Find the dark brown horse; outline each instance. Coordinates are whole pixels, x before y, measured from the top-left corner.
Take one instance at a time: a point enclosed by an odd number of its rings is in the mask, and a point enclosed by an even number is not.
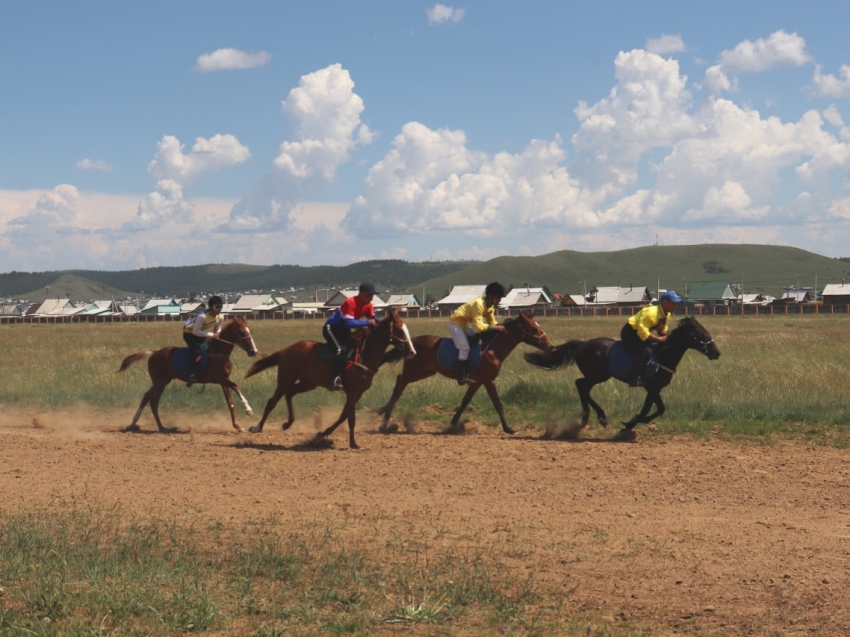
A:
[[[258,353],[251,332],[244,318],[238,317],[224,322],[219,338],[211,341],[207,370],[199,373],[197,383],[219,384],[222,388],[230,411],[233,428],[240,432],[245,432],[237,423],[231,391],[235,391],[241,400],[248,415],[252,417],[253,411],[236,384],[229,380],[232,368],[230,358],[233,348],[237,345],[252,357]],[[160,432],[174,432],[175,428],[164,428],[157,410],[161,396],[167,385],[174,379],[188,381],[188,374],[175,374],[172,370],[172,358],[176,350],[184,348],[166,347],[155,351],[145,351],[136,353],[125,358],[118,371],[123,372],[135,363],[147,359],[152,386],[145,394],[131,423],[124,431],[134,431],[139,429],[138,421],[145,406],[149,403],[158,428]]]
[[[609,338],[596,338],[585,341],[571,340],[546,353],[528,352],[523,358],[532,365],[549,370],[558,369],[576,362],[582,377],[575,381],[582,405],[581,427],[588,425],[590,406],[594,409],[600,426],[607,426],[606,412],[590,397],[590,391],[594,386],[610,379],[612,375],[609,369],[609,356],[616,341]],[[712,360],[719,358],[720,351],[708,331],[694,317],[687,317],[680,320],[677,327],[670,331],[666,341],[657,348],[657,372],[644,387],[647,394],[642,410],[628,422],[623,422],[625,432],[630,432],[639,423],[648,423],[666,411],[660,395],[661,390],[669,384],[681,360],[688,349],[694,349]],[[657,408],[656,413],[649,413],[654,404]],[[623,377],[617,379],[627,383]]]
[[[504,322],[505,332],[495,334],[482,356],[480,365],[469,374],[470,384],[451,421],[452,429],[457,426],[464,411],[479,388],[483,384],[498,414],[504,432],[510,434],[516,433],[507,424],[503,407],[494,383],[499,374],[503,362],[520,342],[530,345],[544,351],[554,346],[537,322],[533,320],[533,310],[528,316],[520,312],[516,318],[509,318]],[[449,378],[457,379],[457,370],[443,368],[438,363],[438,351],[443,338],[429,334],[413,338],[413,345],[417,353],[414,357],[405,359],[402,373],[398,375],[394,390],[387,404],[378,411],[385,416],[379,430],[387,433],[389,420],[395,405],[408,385],[438,373]],[[402,358],[402,352],[390,351],[385,362],[396,362]]]
[[[332,358],[323,358],[321,353],[324,343],[309,341],[299,341],[253,364],[245,375],[245,379],[274,366],[278,366],[277,388],[267,403],[261,420],[256,426],[249,428],[252,433],[260,433],[268,417],[281,398],[285,395],[288,412],[288,419],[281,428],[287,430],[295,421],[292,403],[293,396],[321,387],[328,388],[331,381]],[[416,354],[407,328],[399,317],[396,310],[392,309],[374,328],[369,328],[358,347],[360,360],[343,371],[342,378],[346,401],[339,418],[328,428],[320,433],[317,437],[325,437],[331,434],[344,420],[348,419],[350,448],[358,449],[354,436],[356,404],[372,383],[375,374],[382,363],[387,347],[393,345],[406,355]]]

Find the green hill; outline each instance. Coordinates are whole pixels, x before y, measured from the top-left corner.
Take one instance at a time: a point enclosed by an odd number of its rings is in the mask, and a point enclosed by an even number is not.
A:
[[[545,286],[552,292],[578,294],[597,286],[629,285],[675,289],[683,294],[691,284],[700,281],[724,281],[735,284],[743,282],[745,291],[780,296],[786,286],[814,286],[816,276],[818,288],[849,278],[850,263],[790,247],[755,245],[704,244],[689,246],[651,246],[619,251],[590,253],[563,251],[532,257],[499,257],[486,262],[408,262],[400,260],[379,260],[359,262],[345,266],[323,266],[219,264],[179,267],[163,267],[117,272],[80,270],[36,273],[16,272],[0,274],[0,297],[36,300],[59,296],[78,301],[103,298],[134,296],[184,297],[218,292],[232,294],[253,290],[281,292],[287,299],[304,300],[329,290],[357,286],[362,280],[373,280],[381,292],[415,292],[423,302],[429,296],[439,300],[456,284],[482,284],[497,280],[508,286]]]
[[[66,298],[74,301],[115,299],[119,300],[131,295],[126,292],[83,277],[71,274],[61,274],[55,278],[43,288],[38,289],[18,295],[22,298],[33,301],[43,301],[49,298]]]
[[[779,246],[750,245],[703,244],[688,246],[653,246],[610,252],[583,253],[569,250],[533,257],[499,257],[420,284],[438,299],[454,285],[475,284],[499,281],[508,286],[545,286],[554,293],[579,294],[596,286],[645,286],[654,291],[659,284],[662,289],[675,289],[681,293],[696,281],[723,281],[740,284],[742,280],[746,293],[763,293],[779,297],[787,286],[814,286],[816,277],[819,290],[827,283],[850,279],[850,262],[826,257],[795,248]]]
[[[469,266],[471,261],[419,262],[408,262],[401,260],[375,260],[355,263],[345,266],[306,266],[288,265],[259,266],[240,264],[213,264],[194,266],[148,268],[130,271],[96,271],[78,270],[43,272],[12,272],[0,274],[0,297],[36,300],[44,298],[46,286],[50,286],[49,297],[55,297],[73,289],[68,282],[75,279],[86,280],[94,285],[91,291],[81,289],[66,296],[77,301],[104,297],[103,289],[116,291],[116,297],[137,296],[144,292],[145,297],[185,297],[195,294],[208,294],[214,292],[238,294],[249,290],[280,291],[287,297],[307,297],[317,290],[334,289],[357,286],[363,280],[373,280],[381,291],[404,292],[414,289],[423,280],[446,275]],[[288,292],[293,288],[300,291],[294,294]]]

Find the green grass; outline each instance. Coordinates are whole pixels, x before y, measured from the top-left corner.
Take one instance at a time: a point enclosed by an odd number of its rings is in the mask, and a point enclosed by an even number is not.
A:
[[[572,615],[564,609],[570,593],[537,583],[534,571],[518,580],[501,559],[505,547],[491,537],[444,537],[433,544],[427,531],[408,527],[408,523],[374,519],[262,520],[238,528],[201,518],[180,523],[158,518],[139,519],[118,509],[100,510],[78,502],[57,502],[43,509],[16,513],[0,512],[0,635],[108,635],[234,634],[241,635],[347,635],[404,634],[424,626],[422,634],[582,634],[587,623],[594,622],[594,635],[637,635],[625,622],[608,622],[599,615]],[[363,544],[350,543],[354,534],[370,539]]]
[[[844,446],[850,442],[846,432],[850,417],[850,316],[704,317],[702,322],[711,331],[723,354],[717,362],[688,351],[671,385],[662,392],[668,411],[657,423],[656,436],[673,434],[749,436],[768,440],[775,436],[811,439],[817,443]],[[0,404],[17,408],[47,410],[86,404],[107,410],[135,408],[150,384],[144,363],[122,373],[115,373],[122,358],[136,351],[180,344],[179,324],[0,325],[5,351],[0,367],[5,381],[0,385]],[[574,385],[578,371],[573,367],[549,373],[526,365],[521,354],[529,348],[521,344],[506,362],[497,383],[511,425],[542,432],[547,422],[562,420],[581,411]],[[399,420],[409,413],[420,421],[440,427],[445,426],[464,391],[447,378],[438,376],[410,385],[394,410]],[[320,333],[320,321],[253,321],[256,342],[261,352],[270,353],[301,339],[316,339]],[[226,410],[218,387],[188,389],[178,382],[165,391],[161,411],[166,422],[173,412],[221,413]],[[541,324],[554,342],[617,335],[623,318],[542,318]],[[646,393],[614,380],[594,388],[594,397],[606,409],[612,422],[628,419],[641,408]],[[240,383],[251,360],[239,350],[233,355],[234,376],[257,411],[273,392],[277,374],[271,370]],[[383,366],[360,403],[360,409],[376,409],[387,401],[401,366]],[[341,408],[343,397],[318,389],[294,398],[296,416],[304,420],[320,410]],[[493,426],[499,422],[485,391],[478,392],[466,416]],[[408,321],[412,334],[441,334],[446,330],[443,319],[412,319]],[[285,406],[282,402],[271,418],[285,418]]]

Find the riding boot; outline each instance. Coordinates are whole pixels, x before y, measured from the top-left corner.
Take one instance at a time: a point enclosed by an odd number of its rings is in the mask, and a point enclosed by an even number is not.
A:
[[[464,385],[470,383],[468,376],[469,370],[469,365],[468,360],[458,360],[456,365],[458,370],[458,376],[457,381],[458,385]]]
[[[341,377],[345,359],[338,355],[333,362],[331,377],[331,382],[327,389],[334,391],[340,391],[344,389],[343,386],[342,377]]]
[[[640,354],[629,378],[629,387],[636,387],[640,386],[640,380],[647,362],[649,355],[645,352]]]
[[[186,383],[186,387],[191,387],[197,380],[197,370],[199,365],[200,355],[199,353],[193,353],[193,356],[190,361],[189,368],[189,372],[188,379]]]

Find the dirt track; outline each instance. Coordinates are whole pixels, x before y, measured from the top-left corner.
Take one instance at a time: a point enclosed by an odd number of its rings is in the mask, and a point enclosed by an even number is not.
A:
[[[131,510],[179,517],[196,510],[222,520],[298,515],[308,517],[345,516],[356,522],[358,516],[382,515],[456,530],[473,528],[485,533],[503,532],[516,546],[507,562],[518,571],[534,569],[544,585],[563,588],[568,610],[600,611],[609,620],[694,634],[829,635],[850,634],[850,605],[846,601],[850,571],[850,487],[847,451],[792,444],[762,446],[717,442],[640,439],[635,443],[603,443],[604,430],[591,429],[583,442],[541,441],[531,431],[507,438],[484,426],[466,436],[376,434],[377,420],[364,414],[358,425],[360,452],[348,451],[345,427],[333,434],[334,448],[307,450],[300,446],[315,430],[310,420],[298,421],[290,432],[280,432],[278,418],[261,435],[231,434],[226,416],[194,424],[191,433],[156,435],[149,415],[141,423],[148,434],[119,434],[133,413],[91,414],[79,410],[54,413],[6,413],[0,420],[0,505],[5,510],[45,503],[54,497],[76,497],[107,506],[118,503]],[[168,420],[186,430],[189,423],[171,415]]]

